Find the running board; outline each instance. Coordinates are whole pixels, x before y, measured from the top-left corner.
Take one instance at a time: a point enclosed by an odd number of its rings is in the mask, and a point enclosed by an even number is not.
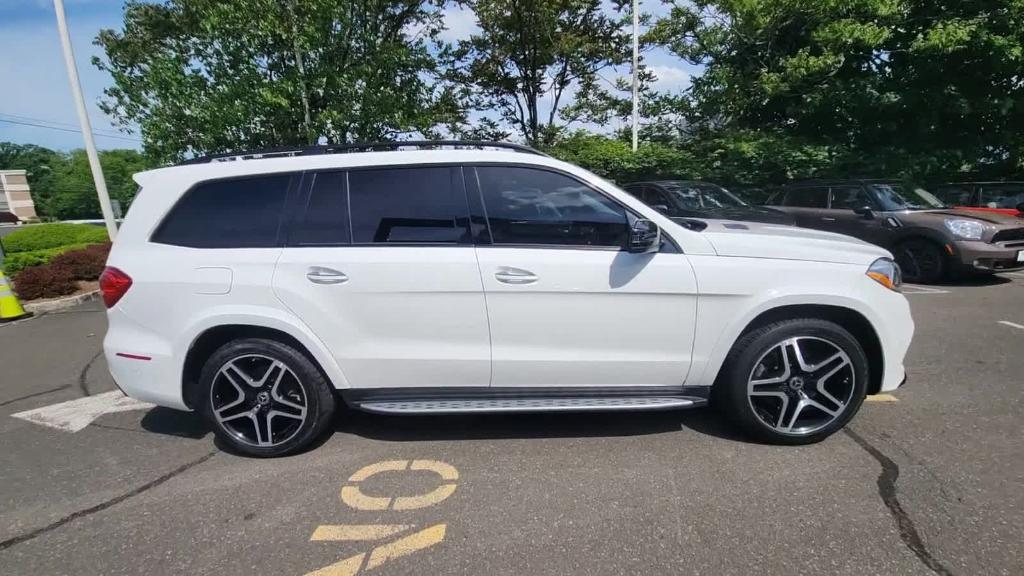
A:
[[[463,398],[454,397],[423,399],[366,400],[353,402],[353,407],[367,412],[386,414],[435,414],[502,413],[631,411],[651,411],[681,409],[703,406],[708,402],[705,398],[694,396],[667,396],[626,396],[528,397],[510,398],[506,397],[484,398],[477,397]]]

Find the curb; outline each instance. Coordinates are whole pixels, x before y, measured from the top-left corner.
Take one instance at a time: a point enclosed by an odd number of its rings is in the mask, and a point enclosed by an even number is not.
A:
[[[73,296],[35,303],[24,303],[23,306],[26,312],[31,312],[35,314],[41,314],[70,308],[81,304],[85,302],[97,299],[100,293],[100,289]]]

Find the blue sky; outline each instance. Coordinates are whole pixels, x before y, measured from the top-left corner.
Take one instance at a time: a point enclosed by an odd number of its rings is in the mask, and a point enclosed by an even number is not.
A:
[[[0,141],[35,144],[61,150],[79,148],[83,145],[65,68],[51,0],[0,0],[0,77],[7,79],[16,78],[18,88],[0,90]],[[100,50],[91,43],[102,28],[121,28],[123,2],[119,0],[65,0],[66,12],[82,84],[98,148],[139,148],[138,136],[120,133],[96,105],[111,81],[107,74],[96,69],[90,62],[92,56],[100,54]],[[699,73],[699,69],[685,64],[661,49],[646,54],[647,63],[659,77],[658,89],[674,91],[688,86],[690,76]],[[445,14],[448,30],[445,35],[449,39],[463,38],[475,29],[473,14],[467,11],[452,9]],[[665,9],[658,0],[649,0],[641,5],[642,13],[661,12]],[[43,124],[65,130],[48,129],[15,124],[4,120]],[[617,73],[628,74],[628,67],[606,74],[610,80]],[[612,131],[620,126],[612,125],[604,128]]]

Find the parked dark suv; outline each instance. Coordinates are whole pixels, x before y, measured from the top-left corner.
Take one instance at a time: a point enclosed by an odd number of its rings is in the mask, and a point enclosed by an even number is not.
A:
[[[948,207],[934,195],[916,185],[892,180],[838,180],[798,182],[785,186],[770,197],[768,203],[794,216],[797,226],[847,234],[884,247],[892,251],[907,280],[914,282],[936,282],[950,273],[967,271],[988,272],[1010,271],[1024,268],[1024,220],[1009,215],[961,210]]]
[[[665,215],[674,218],[701,218],[749,221],[773,224],[794,225],[793,217],[779,210],[753,205],[746,202],[722,187],[709,182],[676,180],[640,182],[625,185],[624,189],[634,196]]]

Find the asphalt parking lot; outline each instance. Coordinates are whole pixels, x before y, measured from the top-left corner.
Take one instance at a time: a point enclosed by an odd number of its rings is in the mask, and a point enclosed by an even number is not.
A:
[[[872,397],[846,432],[815,446],[793,448],[758,445],[736,436],[709,410],[647,414],[553,415],[405,418],[343,412],[323,445],[302,455],[276,460],[253,460],[222,452],[196,416],[118,400],[99,350],[107,321],[98,302],[0,327],[0,572],[7,574],[661,574],[1024,574],[1024,273],[994,279],[927,288],[906,287],[918,329],[908,359],[909,383],[890,397]],[[52,405],[88,397],[69,408]]]

